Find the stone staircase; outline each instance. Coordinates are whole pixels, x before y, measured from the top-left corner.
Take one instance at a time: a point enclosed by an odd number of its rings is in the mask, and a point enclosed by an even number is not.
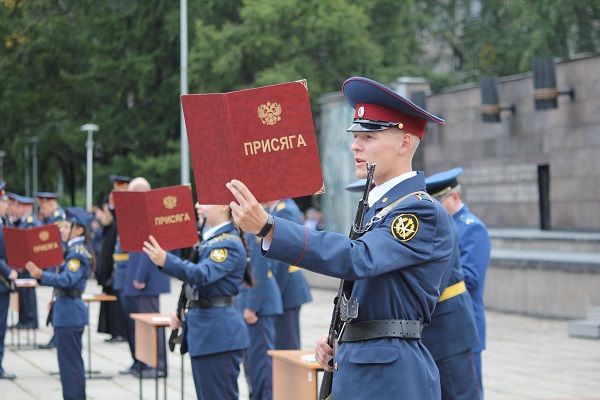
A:
[[[585,318],[586,309],[600,304],[600,232],[543,231],[532,229],[489,229],[492,240],[492,256],[486,279],[485,300],[486,307],[491,309],[552,318],[577,319]]]
[[[550,318],[557,318],[571,320],[586,318],[586,311],[591,307],[600,305],[600,232],[541,231],[536,229],[504,229],[494,228],[489,230],[492,242],[492,252],[490,265],[487,272],[484,303],[487,309]],[[338,290],[339,280],[303,270],[311,287]]]
[[[593,306],[587,308],[587,317],[586,319],[570,321],[568,325],[569,336],[574,337],[578,337],[600,339],[600,306]]]

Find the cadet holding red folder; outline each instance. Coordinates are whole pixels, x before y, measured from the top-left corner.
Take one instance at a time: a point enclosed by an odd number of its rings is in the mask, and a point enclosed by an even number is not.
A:
[[[40,268],[32,261],[28,261],[25,266],[33,278],[37,279],[41,285],[52,286],[56,289],[56,299],[52,306],[52,316],[60,375],[64,399],[86,399],[85,373],[83,360],[81,355],[82,347],[82,337],[85,326],[88,322],[88,312],[81,296],[86,287],[87,280],[93,273],[95,263],[92,247],[88,236],[92,215],[79,207],[68,207],[66,211],[66,218],[60,227],[62,239],[67,243],[67,250],[65,261],[60,267],[58,275],[52,271],[45,271]]]
[[[189,352],[191,358],[192,370],[198,399],[237,399],[239,395],[237,382],[244,349],[249,348],[249,333],[241,313],[235,308],[235,298],[242,284],[251,285],[252,274],[245,245],[232,220],[230,207],[226,205],[195,205],[200,222],[206,222],[206,229],[203,235],[203,241],[198,250],[198,262],[185,261],[174,255],[167,253],[153,236],[149,236],[142,249],[159,268],[164,273],[177,278],[185,283],[186,308],[185,321],[181,321],[175,312],[171,319],[171,328],[177,329],[183,326],[181,353]]]
[[[450,261],[454,247],[450,218],[442,206],[427,194],[423,172],[412,171],[412,159],[423,136],[428,122],[444,124],[442,119],[422,109],[384,85],[362,77],[347,79],[342,88],[343,94],[355,111],[353,124],[348,129],[354,137],[352,147],[357,178],[367,178],[367,163],[375,163],[374,180],[375,186],[368,194],[368,206],[362,220],[364,227],[357,232],[356,239],[332,232],[312,230],[286,220],[269,216],[254,196],[251,189],[239,180],[233,180],[226,185],[236,199],[231,204],[234,220],[241,228],[262,238],[262,255],[322,274],[354,282],[349,303],[357,307],[355,318],[344,320],[329,346],[326,334],[317,342],[316,359],[328,373],[333,373],[332,392],[319,395],[321,400],[332,394],[334,399],[388,399],[397,398],[439,400],[441,396],[439,374],[433,358],[420,339],[422,325],[429,324],[438,298],[441,278]],[[346,309],[341,314],[350,316],[351,309]]]

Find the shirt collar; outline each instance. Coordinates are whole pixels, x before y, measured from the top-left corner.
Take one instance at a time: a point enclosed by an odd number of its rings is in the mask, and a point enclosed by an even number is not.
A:
[[[221,228],[232,222],[230,221],[226,221],[214,227],[212,227],[204,232],[202,235],[204,241],[208,240],[209,239]]]
[[[67,245],[70,246],[75,243],[81,241],[83,241],[85,238],[82,236],[78,236],[74,238],[73,238],[68,241]]]
[[[272,213],[275,209],[277,206],[278,205],[282,202],[282,200],[278,200],[274,202],[273,203],[269,208],[269,212]]]
[[[375,186],[369,193],[368,198],[368,202],[370,208],[386,193],[395,186],[405,180],[413,177],[417,175],[417,171],[411,171],[391,179],[383,184]]]

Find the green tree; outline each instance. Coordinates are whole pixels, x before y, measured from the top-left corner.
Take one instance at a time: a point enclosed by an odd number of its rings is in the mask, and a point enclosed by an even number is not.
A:
[[[196,33],[190,49],[190,85],[194,92],[221,92],[307,78],[313,104],[320,94],[339,90],[343,81],[352,75],[362,75],[385,81],[401,76],[421,74],[426,70],[417,63],[423,54],[416,34],[428,21],[413,16],[419,5],[415,1],[401,2],[386,0],[363,2],[352,0],[289,0],[284,2],[272,0],[239,1],[237,10],[230,2],[210,2],[208,9],[196,22]],[[227,16],[218,19],[215,15]]]
[[[448,0],[439,2],[428,0],[430,9],[435,17],[430,36],[434,41],[444,41],[451,50],[455,61],[456,73],[462,81],[476,80],[483,75],[495,75],[502,76],[525,72],[532,69],[533,58],[547,56],[568,57],[574,54],[585,52],[598,52],[600,48],[600,3],[596,0],[533,0]]]
[[[402,2],[395,0],[188,0],[190,52],[189,73],[190,93],[223,92],[307,78],[315,113],[318,95],[339,90],[344,79],[357,74],[385,82],[400,76],[425,76],[435,90],[456,83],[476,80],[483,75],[508,75],[531,70],[532,58],[551,55],[564,57],[583,52],[598,52],[600,45],[600,2],[596,0],[407,0]],[[8,153],[4,161],[4,175],[12,191],[24,193],[24,170],[32,164],[24,155],[30,140],[38,136],[39,189],[55,190],[62,175],[69,198],[62,202],[83,204],[85,181],[85,134],[79,130],[82,124],[95,123],[102,129],[93,136],[96,143],[94,181],[95,201],[110,190],[109,173],[146,176],[155,188],[179,183],[179,75],[179,2],[170,0],[90,0],[0,0],[0,149]],[[448,64],[448,51],[454,68],[446,73],[439,65]]]
[[[75,203],[76,191],[85,187],[85,134],[80,131],[80,125],[91,122],[100,126],[100,131],[94,135],[96,150],[94,185],[96,198],[110,190],[109,173],[140,175],[142,170],[155,187],[178,183],[179,167],[179,3],[165,0],[148,2],[99,0],[95,2],[66,1],[48,2],[43,0],[19,1],[1,0],[0,28],[4,41],[0,49],[0,73],[7,78],[0,81],[0,147],[9,153],[5,161],[5,175],[12,190],[23,193],[22,175],[27,160],[23,160],[24,148],[31,137],[39,137],[40,189],[54,190],[60,172],[64,176],[69,199],[62,202]]]

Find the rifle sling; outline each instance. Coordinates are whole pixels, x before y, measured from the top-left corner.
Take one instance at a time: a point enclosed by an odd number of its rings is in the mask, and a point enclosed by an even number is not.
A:
[[[432,201],[430,196],[427,192],[423,191],[415,191],[404,196],[385,207],[371,219],[373,220],[379,220],[389,213],[394,208],[402,202],[408,198],[412,196],[426,196]],[[354,281],[352,280],[342,280],[341,285],[339,286],[343,287],[343,293],[347,293],[349,297],[353,289]],[[366,230],[360,234],[362,235],[370,228],[371,224],[370,222]]]

